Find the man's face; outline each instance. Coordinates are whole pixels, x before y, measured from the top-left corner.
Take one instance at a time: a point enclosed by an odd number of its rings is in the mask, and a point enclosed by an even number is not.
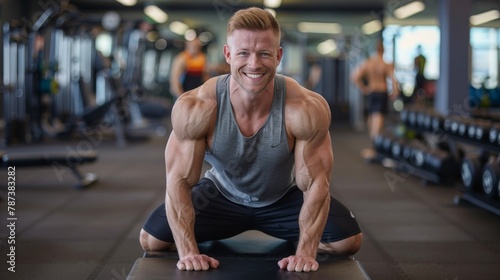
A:
[[[224,53],[227,64],[230,64],[232,76],[241,87],[248,93],[257,93],[262,92],[269,83],[273,80],[276,73],[276,69],[280,62],[282,57],[282,50],[279,44],[279,39],[271,30],[261,31],[239,30],[234,30],[228,38],[227,44],[224,47]]]

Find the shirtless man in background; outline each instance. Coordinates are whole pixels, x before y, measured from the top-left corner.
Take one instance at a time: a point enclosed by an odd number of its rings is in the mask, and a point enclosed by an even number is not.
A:
[[[397,81],[394,75],[394,65],[385,62],[383,58],[384,50],[383,42],[379,41],[376,47],[376,53],[361,64],[353,73],[351,78],[354,83],[361,91],[365,95],[367,95],[368,105],[368,116],[367,123],[370,140],[372,141],[383,131],[386,116],[388,111],[388,102],[390,97],[393,101],[399,96],[399,90]],[[362,156],[366,158],[372,158],[375,154],[373,149],[363,150]],[[392,93],[388,95],[388,78],[392,83]]]

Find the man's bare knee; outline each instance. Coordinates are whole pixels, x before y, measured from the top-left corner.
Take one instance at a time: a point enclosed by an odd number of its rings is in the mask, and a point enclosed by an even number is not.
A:
[[[159,240],[151,235],[143,229],[141,229],[140,234],[139,240],[142,247],[144,251],[174,251],[175,249],[175,244]]]
[[[360,249],[362,242],[362,233],[358,234],[342,240],[330,243],[320,243],[319,247],[319,251],[322,252],[337,255],[352,255],[356,253]]]

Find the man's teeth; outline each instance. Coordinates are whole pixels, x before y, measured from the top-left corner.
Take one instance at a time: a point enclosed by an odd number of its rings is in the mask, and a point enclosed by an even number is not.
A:
[[[264,74],[247,74],[247,76],[249,76],[251,78],[258,78],[262,76]]]

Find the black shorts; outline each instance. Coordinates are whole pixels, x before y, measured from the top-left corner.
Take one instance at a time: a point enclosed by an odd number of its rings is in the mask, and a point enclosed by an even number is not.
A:
[[[274,237],[294,242],[298,241],[300,232],[298,221],[299,214],[303,201],[303,193],[297,187],[293,188],[280,200],[268,206],[258,208],[254,208],[234,203],[223,196],[211,180],[204,178],[192,189],[192,197],[196,215],[195,224],[195,235],[197,242],[226,239],[248,230],[258,230]],[[361,232],[354,215],[343,205],[337,200],[332,197],[329,216],[321,241],[327,243],[338,241],[357,234]],[[164,203],[153,211],[142,228],[157,239],[167,242],[174,242],[173,236],[167,221]]]
[[[388,94],[385,92],[373,92],[368,95],[368,114],[379,113],[386,115],[388,111]]]

